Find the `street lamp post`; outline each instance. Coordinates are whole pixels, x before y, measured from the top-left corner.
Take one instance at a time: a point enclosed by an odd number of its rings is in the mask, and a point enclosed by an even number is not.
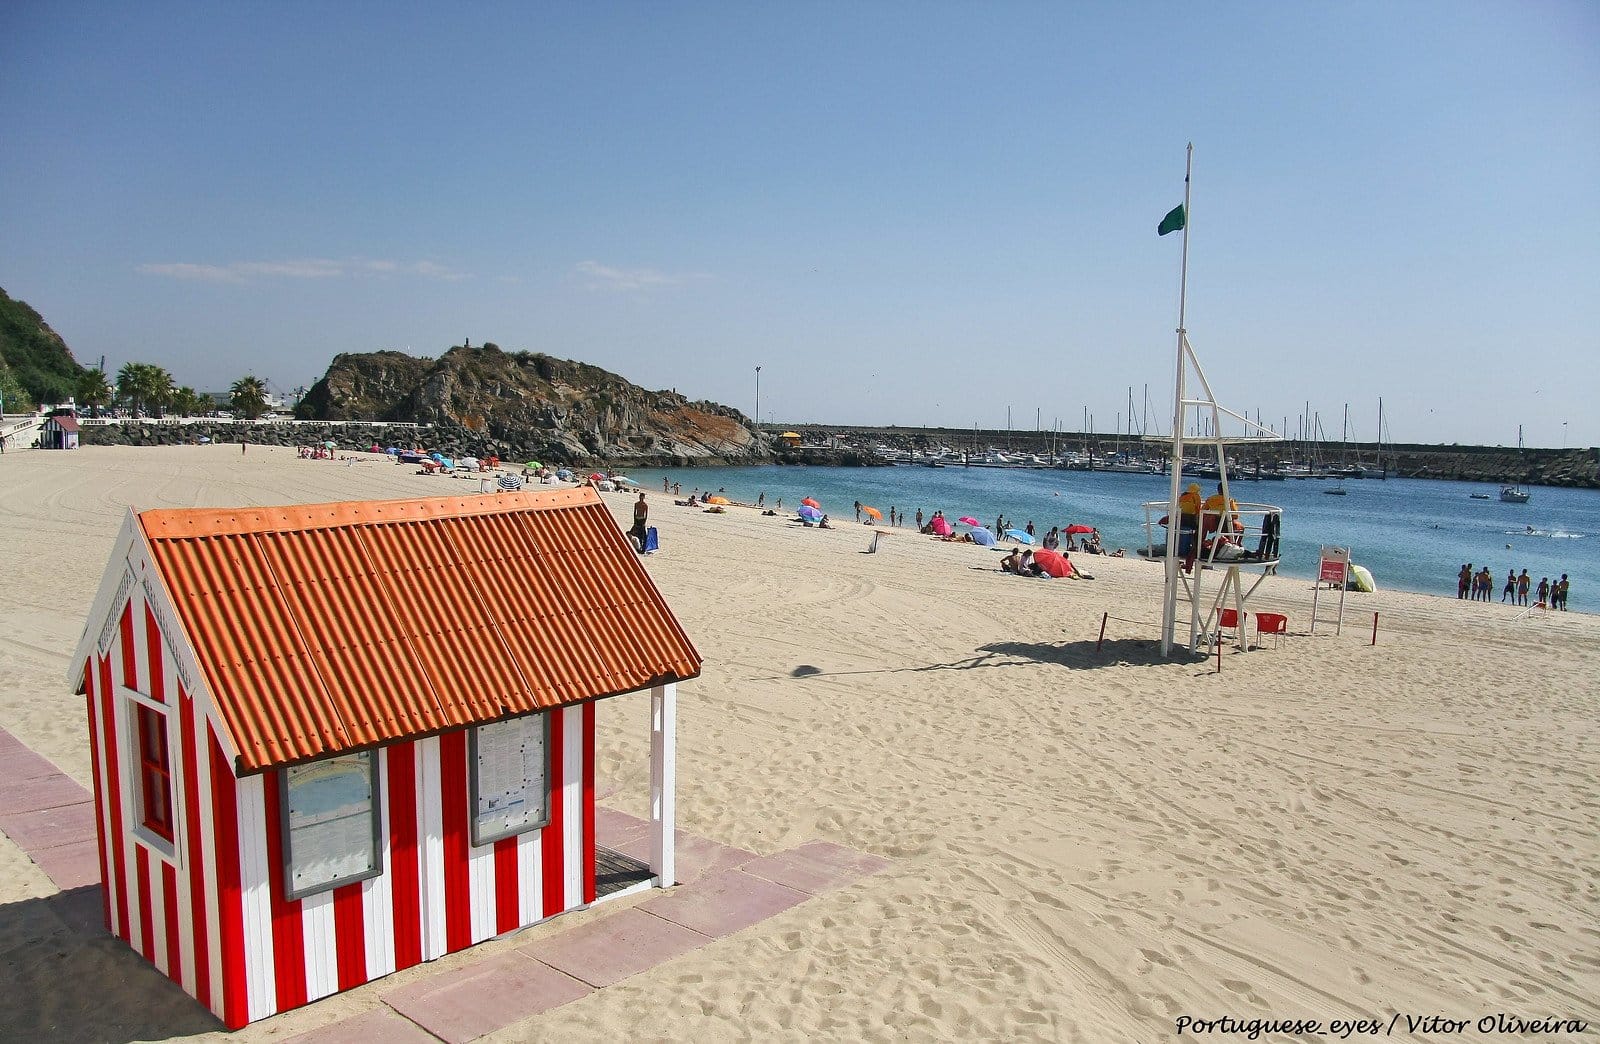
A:
[[[756,406],[754,415],[758,431],[760,423],[760,375],[762,367],[758,365],[755,370]]]

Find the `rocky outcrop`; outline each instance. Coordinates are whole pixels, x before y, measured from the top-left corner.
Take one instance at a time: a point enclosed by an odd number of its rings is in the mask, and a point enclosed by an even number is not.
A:
[[[672,391],[647,391],[600,367],[528,352],[507,353],[490,343],[479,347],[455,346],[435,361],[391,351],[340,355],[302,401],[296,415],[305,420],[360,420],[433,424],[440,433],[460,428],[469,442],[502,448],[501,456],[577,462],[600,461],[651,463],[763,463],[773,459],[768,443],[739,411],[710,402],[692,402]]]

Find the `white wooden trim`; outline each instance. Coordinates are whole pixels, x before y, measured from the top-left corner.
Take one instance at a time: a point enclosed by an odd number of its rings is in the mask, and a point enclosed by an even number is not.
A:
[[[563,792],[563,910],[572,909],[584,904],[582,868],[584,861],[582,826],[584,816],[583,769],[584,748],[583,705],[562,708],[563,720],[563,778],[557,781]]]
[[[111,604],[121,584],[132,544],[138,537],[137,525],[133,511],[129,509],[113,544],[106,569],[88,614],[83,632],[69,662],[67,684],[74,693],[82,693],[83,680],[74,665],[79,667],[98,651],[100,633],[110,612],[120,610],[121,606]]]
[[[675,747],[676,683],[666,683],[651,688],[651,814],[653,829],[652,868],[662,889],[676,884],[675,869]]]
[[[271,864],[266,846],[266,820],[263,776],[258,774],[237,779],[237,829],[240,842],[239,862],[241,895],[244,918],[244,945],[249,1021],[256,1021],[276,1013],[276,959],[272,922],[269,873],[281,873],[282,868]]]
[[[425,960],[437,959],[446,953],[447,937],[444,891],[444,867],[441,776],[439,738],[435,736],[417,740],[415,748],[418,762],[416,775],[417,787],[420,870],[420,906],[422,913],[422,952]]]

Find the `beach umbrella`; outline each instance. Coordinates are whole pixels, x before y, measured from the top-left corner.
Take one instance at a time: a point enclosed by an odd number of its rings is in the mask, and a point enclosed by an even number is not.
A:
[[[946,518],[940,517],[936,517],[930,523],[932,531],[935,535],[942,536],[950,536],[953,532],[953,528]]]
[[[1004,536],[1022,543],[1032,545],[1036,539],[1025,531],[1012,528],[1005,530]]]
[[[459,464],[464,467],[473,468],[477,467],[480,462],[478,458],[474,457],[464,457],[459,459]]]
[[[599,473],[590,473],[589,479],[596,482],[603,481],[606,477]]]
[[[536,470],[542,468],[541,462],[537,461],[527,461],[524,465],[525,467]]]
[[[330,440],[323,443],[324,447],[328,449],[332,449],[336,448],[336,443]]]
[[[441,461],[444,459],[441,453],[436,451],[428,454],[430,458],[437,462]]]
[[[873,507],[863,505],[862,510],[869,516],[875,520],[881,521],[882,517],[882,512]]]
[[[397,447],[391,446],[386,448],[385,453],[389,455],[399,455],[400,451]]]
[[[714,505],[728,505],[731,503],[728,498],[720,496],[714,496],[707,498],[703,502]]]
[[[1073,524],[1066,527],[1063,531],[1066,535],[1087,534],[1095,532],[1094,527],[1081,524]]]
[[[637,486],[639,483],[627,477],[621,476],[617,476],[611,480],[618,485]]]
[[[1056,578],[1065,578],[1071,576],[1073,568],[1069,560],[1063,555],[1055,551],[1044,549],[1034,553],[1034,561],[1050,576]]]
[[[976,518],[969,516],[963,516],[958,519],[958,521],[969,526],[977,527],[982,524]]]
[[[798,517],[808,521],[815,522],[820,520],[822,516],[820,509],[808,505],[804,505],[797,510]]]
[[[500,490],[509,492],[522,490],[524,484],[523,480],[520,476],[512,474],[503,474],[498,477],[497,484]]]
[[[569,469],[561,468],[556,473],[557,478],[564,480],[568,480],[572,478],[572,473]]]
[[[809,496],[801,500],[801,505],[804,506],[820,510],[820,504],[813,498]]]
[[[983,546],[991,546],[995,544],[996,539],[993,533],[985,527],[981,527],[972,528],[971,535],[973,543]]]

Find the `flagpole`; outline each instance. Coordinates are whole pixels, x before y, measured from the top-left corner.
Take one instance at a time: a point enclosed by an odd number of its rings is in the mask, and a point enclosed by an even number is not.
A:
[[[1193,142],[1187,144],[1183,225],[1183,239],[1180,275],[1180,305],[1176,357],[1174,415],[1171,458],[1169,464],[1169,505],[1161,645],[1161,653],[1164,657],[1170,653],[1174,636],[1179,566],[1178,549],[1182,519],[1179,503],[1182,479],[1184,399],[1185,390],[1187,241],[1190,222],[1190,190]]]

